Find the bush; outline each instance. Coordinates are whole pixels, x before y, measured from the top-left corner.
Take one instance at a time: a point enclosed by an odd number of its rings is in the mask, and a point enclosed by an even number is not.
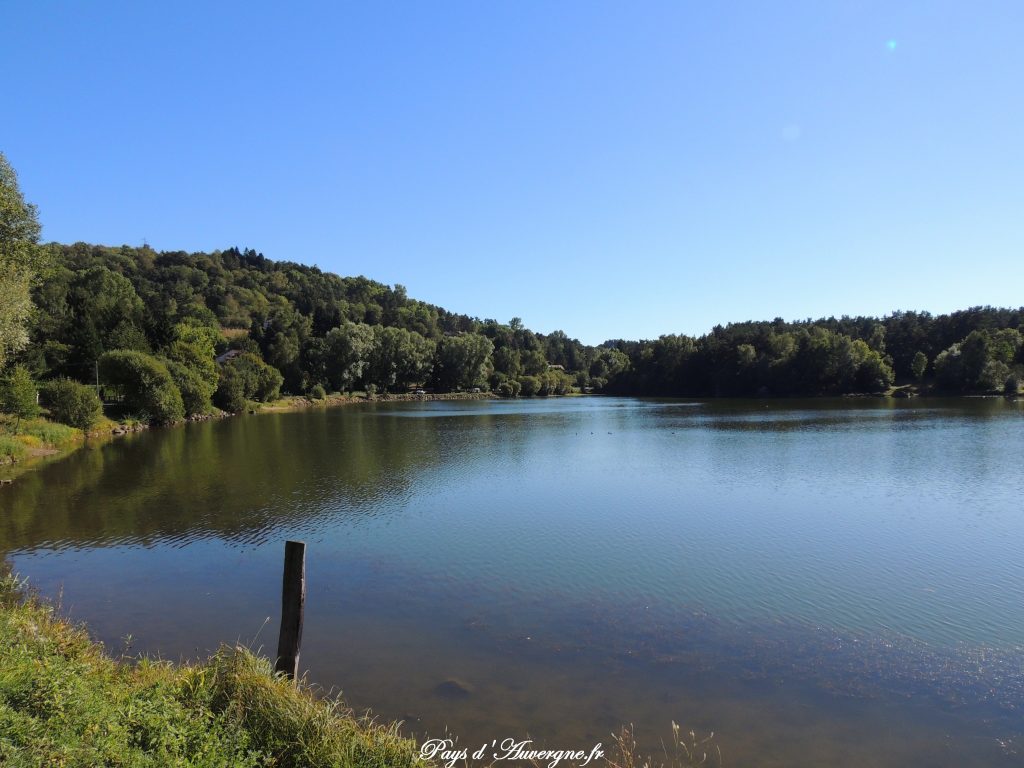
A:
[[[60,423],[86,431],[92,428],[102,416],[102,405],[93,388],[75,381],[65,378],[49,382],[44,385],[42,393],[44,402],[48,408],[52,419]]]
[[[496,389],[498,396],[505,398],[517,398],[521,390],[521,385],[516,379],[505,379],[499,383]]]
[[[275,368],[261,361],[262,365],[256,372],[256,386],[254,394],[254,399],[261,402],[269,402],[278,399],[280,395],[280,391],[284,380],[282,374]]]
[[[230,413],[237,413],[246,409],[247,401],[244,377],[238,371],[234,366],[226,365],[221,372],[219,384],[213,398],[214,405]]]
[[[539,384],[538,394],[546,396],[553,395],[564,395],[571,392],[572,384],[572,379],[565,372],[554,370],[550,370],[537,377]]]
[[[518,379],[521,389],[521,394],[526,397],[536,396],[541,389],[542,384],[539,378],[535,376],[523,376]]]
[[[1010,374],[1005,381],[1003,390],[1005,395],[1009,396],[1013,396],[1017,395],[1019,388],[1019,378],[1017,374]]]
[[[314,385],[310,391],[310,397],[315,400],[322,400],[326,398],[326,392],[323,386],[319,384]]]
[[[0,404],[5,412],[15,415],[19,421],[23,418],[30,418],[38,414],[39,410],[36,400],[37,390],[27,369],[20,365],[15,367],[4,381],[0,393]]]
[[[150,355],[130,350],[117,350],[103,354],[99,362],[103,377],[120,391],[124,398],[124,404],[129,411],[146,414],[151,422],[159,424],[170,423],[184,419],[185,411],[181,394],[165,364]]]
[[[220,381],[215,397],[216,404],[224,410],[235,413],[244,409],[247,400],[267,402],[278,398],[283,381],[283,377],[277,369],[269,365],[256,355],[251,353],[244,353],[225,363],[220,372]]]
[[[185,412],[188,416],[210,412],[211,398],[214,390],[203,376],[194,369],[173,360],[168,360],[166,364],[169,372],[180,392]]]

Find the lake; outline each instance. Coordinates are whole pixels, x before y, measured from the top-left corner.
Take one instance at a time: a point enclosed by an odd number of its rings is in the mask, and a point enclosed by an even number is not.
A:
[[[714,735],[728,766],[1018,766],[1024,763],[1024,404],[1000,399],[679,401],[580,397],[530,401],[464,401],[380,404],[232,418],[128,436],[46,465],[0,490],[0,552],[14,569],[91,629],[112,651],[195,658],[227,641],[275,651],[284,540],[307,541],[307,613],[301,663],[313,681],[419,736],[451,734],[470,747],[513,736],[560,748],[587,749],[632,722],[643,749],[660,753],[672,723]]]

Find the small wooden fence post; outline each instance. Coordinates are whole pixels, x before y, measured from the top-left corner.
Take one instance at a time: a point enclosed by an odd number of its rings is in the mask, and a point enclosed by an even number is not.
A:
[[[293,679],[297,677],[303,624],[306,589],[305,580],[305,542],[287,541],[285,547],[282,600],[282,609],[279,639],[275,669]]]

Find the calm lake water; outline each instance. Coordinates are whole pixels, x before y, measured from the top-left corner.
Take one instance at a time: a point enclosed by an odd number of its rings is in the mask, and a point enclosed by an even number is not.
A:
[[[309,543],[307,612],[302,665],[317,683],[419,735],[453,734],[471,748],[493,739],[530,737],[555,748],[588,748],[632,722],[645,749],[660,751],[674,721],[700,732],[714,731],[728,766],[1021,766],[1024,758],[1024,405],[999,399],[892,401],[649,401],[590,397],[516,402],[474,401],[373,405],[237,418],[147,433],[78,452],[0,489],[0,553],[44,594],[54,597],[113,649],[191,658],[233,641],[275,650],[284,539],[299,538]]]

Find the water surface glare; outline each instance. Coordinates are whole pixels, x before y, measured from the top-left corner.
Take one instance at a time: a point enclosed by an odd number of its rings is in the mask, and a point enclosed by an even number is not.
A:
[[[469,745],[526,734],[555,747],[589,747],[623,724],[635,723],[644,746],[658,751],[672,721],[715,734],[729,765],[797,766],[1024,765],[1024,472],[1024,404],[998,399],[684,402],[589,397],[545,400],[381,404],[229,419],[146,433],[81,451],[0,489],[0,553],[45,595],[62,594],[63,606],[111,646],[172,657],[191,657],[236,640],[274,650],[284,539],[307,540],[309,591],[302,663],[314,680],[420,735],[450,731]]]

